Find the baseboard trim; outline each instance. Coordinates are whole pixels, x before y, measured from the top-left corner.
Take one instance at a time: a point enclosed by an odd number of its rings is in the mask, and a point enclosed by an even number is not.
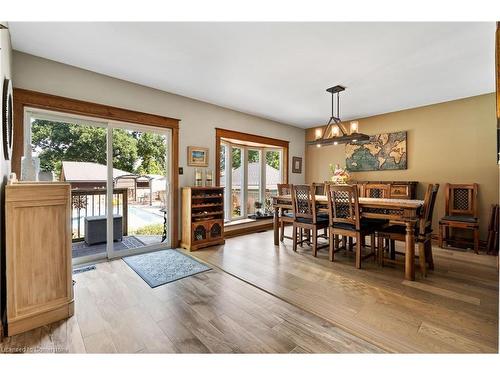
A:
[[[253,233],[265,231],[271,229],[273,229],[273,222],[264,222],[266,223],[259,224],[255,224],[247,226],[243,225],[240,227],[234,229],[228,230],[224,229],[224,237],[227,238],[239,236]]]
[[[73,300],[65,304],[52,310],[47,311],[34,316],[26,317],[28,318],[19,319],[13,322],[7,323],[6,335],[11,336],[25,332],[39,327],[65,319],[71,317],[74,313],[74,302]]]

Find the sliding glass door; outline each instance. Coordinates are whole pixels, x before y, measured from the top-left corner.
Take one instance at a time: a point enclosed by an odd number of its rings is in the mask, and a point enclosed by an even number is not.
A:
[[[169,183],[171,174],[169,161],[171,136],[168,130],[104,121],[34,109],[25,112],[25,155],[21,180],[61,181],[71,183],[73,264],[89,263],[104,258],[113,258],[170,246],[170,198]]]
[[[112,149],[113,155],[118,155],[117,149],[125,143],[128,149],[119,162],[113,162],[112,180],[114,185],[112,202],[113,220],[112,224],[113,230],[112,246],[110,256],[115,257],[141,252],[146,248],[157,248],[170,244],[168,225],[169,169],[168,163],[169,137],[169,132],[135,127],[128,125],[112,124]]]

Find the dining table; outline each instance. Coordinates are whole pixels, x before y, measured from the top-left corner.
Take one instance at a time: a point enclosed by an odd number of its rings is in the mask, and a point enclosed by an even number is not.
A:
[[[359,197],[360,217],[368,218],[385,219],[392,222],[406,226],[405,249],[405,280],[415,280],[415,230],[416,224],[421,218],[421,213],[424,201],[422,200]],[[272,198],[273,202],[274,216],[273,222],[274,234],[274,245],[279,246],[279,214],[282,209],[292,210],[292,199],[291,195],[277,195]],[[328,206],[328,199],[326,195],[316,195],[315,200],[320,209],[326,209]],[[419,242],[419,256],[422,256],[424,252],[423,243]]]

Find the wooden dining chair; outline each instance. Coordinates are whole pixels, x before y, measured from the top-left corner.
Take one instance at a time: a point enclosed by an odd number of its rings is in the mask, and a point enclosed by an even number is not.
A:
[[[360,212],[358,196],[358,189],[356,185],[328,185],[327,190],[329,218],[330,244],[329,242],[329,257],[330,261],[334,261],[334,253],[340,250],[339,245],[339,236],[347,237],[356,239],[355,245],[356,249],[356,268],[361,268],[361,260],[376,255],[375,242],[375,232],[378,228],[378,224],[360,217]],[[371,235],[371,252],[363,257],[361,253],[362,243],[362,238],[367,235]]]
[[[293,208],[291,204],[290,206],[286,207],[280,207],[279,213],[279,217],[278,219],[280,227],[280,242],[283,242],[285,238],[290,239],[294,239],[289,236],[285,236],[284,231],[286,223],[293,224],[294,219],[293,212]],[[293,184],[277,184],[278,194],[280,196],[287,196],[292,194],[292,190]]]
[[[297,234],[298,230],[302,229],[312,233],[312,239],[311,243],[313,255],[315,258],[317,256],[318,244],[318,230],[320,230],[328,227],[328,215],[319,213],[318,214],[315,196],[314,185],[294,185],[292,188],[292,203],[294,219],[293,224],[293,233],[292,237],[293,241],[293,250],[297,252],[297,244],[303,242],[302,236],[298,241]]]
[[[315,195],[326,195],[325,188],[325,183],[313,183],[314,191],[315,191]]]
[[[469,230],[473,230],[473,245],[475,253],[479,253],[479,220],[477,212],[477,202],[478,184],[474,183],[472,184],[446,184],[445,197],[445,216],[440,219],[439,226],[439,246],[442,248],[447,246],[451,240],[451,230],[457,228]]]
[[[363,196],[369,198],[390,198],[390,185],[388,184],[378,184],[368,183],[363,185]]]
[[[436,198],[439,188],[439,184],[429,184],[424,199],[424,203],[421,212],[420,220],[416,223],[415,230],[416,243],[418,244],[419,252],[418,256],[420,268],[422,275],[426,277],[427,271],[427,263],[430,269],[434,269],[431,238],[432,232],[432,222],[433,214]],[[406,242],[406,226],[399,224],[392,224],[377,231],[377,248],[379,263],[383,266],[384,262],[399,263],[404,263],[397,260],[395,255],[405,255],[405,253],[397,252],[394,245],[395,241]],[[384,250],[382,244],[384,238],[390,243],[389,250],[391,257],[387,261],[384,257]]]

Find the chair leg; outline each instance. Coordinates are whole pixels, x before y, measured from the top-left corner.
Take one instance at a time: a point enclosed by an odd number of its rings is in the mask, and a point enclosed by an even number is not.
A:
[[[348,244],[349,250],[353,250],[353,239],[352,237],[348,237]],[[358,245],[358,236],[356,240],[357,242]],[[360,236],[359,238],[361,238]]]
[[[283,242],[284,240],[284,232],[285,222],[283,221],[281,221],[280,226],[280,242]]]
[[[474,229],[474,250],[476,254],[479,254],[479,228],[475,228],[477,229]]]
[[[443,248],[443,225],[439,225],[438,247]]]
[[[293,225],[292,233],[293,243],[293,251],[296,252],[297,252],[297,227],[294,223]]]
[[[303,247],[303,229],[301,228],[299,228],[300,244],[301,247]]]
[[[317,231],[316,227],[313,231],[312,229],[312,248],[313,256],[316,257],[317,257]]]
[[[390,258],[391,260],[395,260],[396,256],[395,251],[396,253],[395,244],[395,240],[391,239],[389,240],[390,246]]]
[[[424,242],[420,241],[418,243],[419,260],[420,270],[422,274],[423,278],[427,276],[426,267],[426,262],[425,249]]]
[[[356,268],[360,269],[361,267],[361,236],[359,232],[356,235]]]
[[[434,270],[434,266],[432,248],[432,244],[431,239],[429,239],[425,242],[426,254],[426,259],[428,263],[429,267],[430,270]]]
[[[383,244],[384,240],[382,237],[378,236],[377,239],[377,254],[378,262],[380,266],[383,266],[384,252],[384,246]]]
[[[375,233],[372,233],[370,236],[370,245],[371,251],[374,257],[374,261],[377,262],[377,255],[375,243]]]
[[[333,234],[333,229],[331,226],[329,229],[329,259],[332,263],[334,260],[334,255],[335,249],[337,246],[337,236]]]

